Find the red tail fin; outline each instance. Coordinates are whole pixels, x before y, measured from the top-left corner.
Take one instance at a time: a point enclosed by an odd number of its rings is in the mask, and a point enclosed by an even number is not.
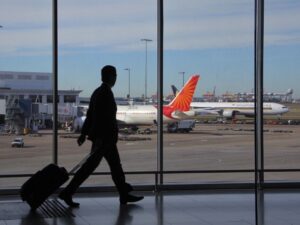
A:
[[[190,106],[198,81],[200,77],[199,75],[193,75],[186,83],[176,96],[168,106],[169,106],[176,110],[184,111],[188,111],[190,110]]]

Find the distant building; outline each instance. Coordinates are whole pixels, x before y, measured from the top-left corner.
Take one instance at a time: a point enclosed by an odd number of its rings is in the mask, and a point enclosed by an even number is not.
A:
[[[5,123],[13,129],[21,129],[25,127],[31,127],[33,122],[35,124],[37,120],[39,124],[44,127],[48,124],[52,124],[53,104],[52,81],[52,73],[22,72],[0,71],[0,99],[5,100],[5,110],[3,104],[0,104],[0,112],[5,111]],[[70,120],[78,115],[78,106],[80,102],[79,95],[82,90],[58,90],[58,120],[62,122]]]
[[[21,99],[30,99],[34,103],[52,103],[53,99],[52,94],[52,73],[24,72],[18,72],[4,71],[0,71],[0,99],[4,99],[7,95],[8,96],[12,95],[17,96]],[[79,104],[79,94],[82,90],[58,90],[59,99],[59,103],[74,103]]]
[[[202,95],[204,96],[202,96],[205,102],[212,102],[216,101],[216,98],[215,93],[209,92],[207,92]]]

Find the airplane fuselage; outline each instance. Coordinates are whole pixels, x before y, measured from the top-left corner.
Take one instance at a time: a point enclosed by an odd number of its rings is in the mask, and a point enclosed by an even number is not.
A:
[[[117,118],[118,122],[125,124],[136,125],[151,125],[156,123],[157,119],[157,109],[155,106],[151,105],[140,105],[124,106],[120,106],[119,104],[117,112]],[[166,123],[176,121],[176,119],[174,118],[163,115],[163,122]]]
[[[255,115],[254,104],[254,102],[192,102],[191,105],[192,110],[198,110],[202,109],[209,110],[219,110],[222,115],[226,117],[231,117],[238,114],[238,115],[253,116]],[[281,104],[275,103],[271,103],[267,102],[269,103],[263,103],[263,111],[264,115],[281,115],[288,112],[289,110],[287,107]]]

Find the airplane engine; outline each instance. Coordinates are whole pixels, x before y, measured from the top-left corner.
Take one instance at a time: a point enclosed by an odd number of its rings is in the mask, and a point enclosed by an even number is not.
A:
[[[73,129],[77,132],[79,132],[81,129],[86,118],[86,116],[82,116],[80,117],[76,117],[73,122]]]
[[[185,119],[190,118],[196,115],[195,112],[196,111],[191,110],[189,111],[180,112],[182,111],[175,111],[171,113],[173,114],[171,114],[174,119]]]
[[[196,115],[195,111],[191,110],[189,111],[185,111],[184,113],[189,117],[195,116]]]
[[[231,110],[225,110],[222,112],[222,116],[226,118],[234,118],[234,117],[236,114],[236,112]]]

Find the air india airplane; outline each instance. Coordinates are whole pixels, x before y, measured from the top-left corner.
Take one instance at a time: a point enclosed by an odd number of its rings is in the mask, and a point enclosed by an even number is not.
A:
[[[195,116],[195,112],[190,110],[190,104],[192,100],[200,75],[194,75],[190,77],[190,78],[172,101],[167,105],[163,106],[163,122],[167,123],[190,118]],[[117,113],[117,119],[119,124],[136,125],[151,125],[156,123],[157,117],[157,105],[131,105],[127,106],[121,105],[123,106],[118,106]]]
[[[197,115],[201,115],[202,111],[207,111],[205,110],[198,110],[197,112],[190,110],[190,106],[200,75],[192,75],[181,90],[178,93],[174,99],[167,105],[163,105],[163,123],[169,123],[181,120],[187,119],[191,119]],[[117,118],[118,124],[122,126],[125,125],[125,126],[150,125],[156,124],[157,116],[157,105],[117,105]],[[74,120],[74,127],[76,130],[80,130],[83,124],[86,117],[82,116],[78,117]]]

